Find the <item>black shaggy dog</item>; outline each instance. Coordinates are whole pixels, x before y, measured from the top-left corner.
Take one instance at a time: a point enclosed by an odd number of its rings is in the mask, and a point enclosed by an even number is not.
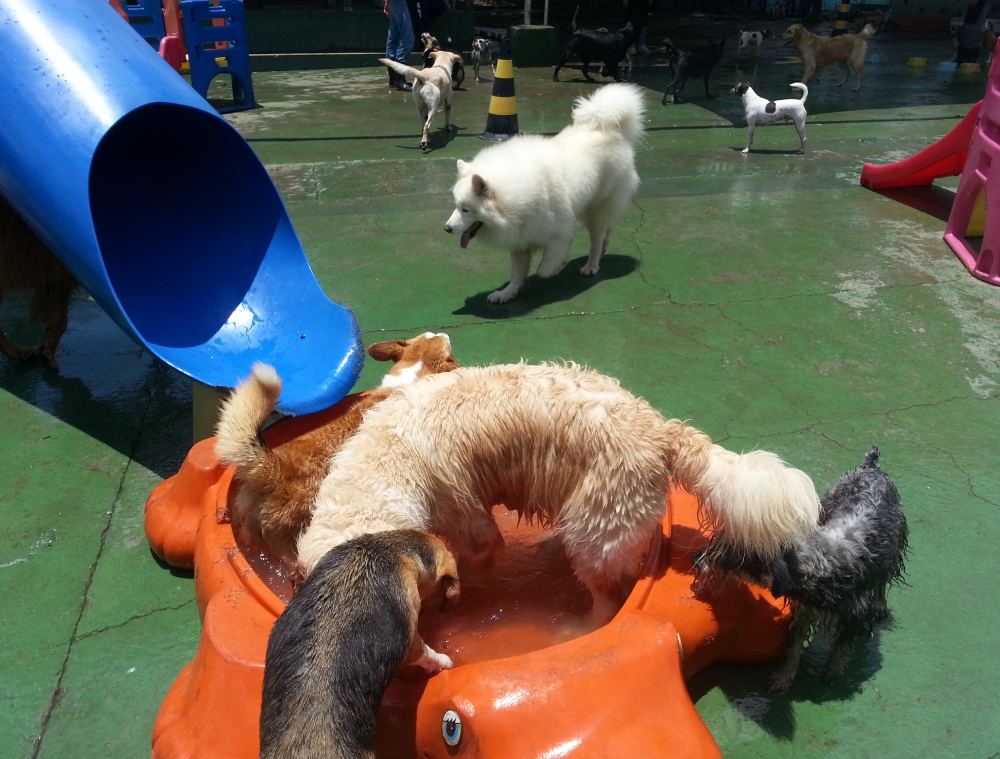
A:
[[[681,102],[677,96],[684,88],[689,78],[703,78],[706,96],[709,100],[715,97],[709,92],[709,82],[712,71],[723,55],[725,39],[716,44],[709,38],[707,47],[693,50],[682,49],[675,46],[668,38],[663,41],[668,55],[668,63],[672,73],[673,79],[667,87],[662,99],[661,104],[666,106],[668,93],[672,95],[674,103]]]
[[[619,63],[626,57],[626,51],[634,44],[638,37],[638,32],[630,21],[623,28],[615,32],[609,32],[577,29],[575,24],[576,14],[574,14],[572,25],[573,33],[554,70],[553,81],[559,81],[558,76],[560,70],[573,55],[578,55],[583,63],[582,74],[587,81],[594,81],[589,74],[589,67],[591,60],[601,61],[615,81],[620,81]]]
[[[738,575],[767,588],[777,597],[785,597],[791,602],[792,623],[786,659],[770,681],[771,692],[784,693],[794,680],[805,643],[820,628],[835,636],[823,674],[826,680],[842,675],[846,660],[855,645],[870,638],[875,627],[889,616],[886,594],[889,587],[902,581],[909,532],[897,489],[890,478],[879,469],[879,451],[874,445],[860,467],[845,474],[822,500],[819,526],[809,537],[786,552],[783,557],[769,562],[736,554],[720,546],[711,546],[697,560],[699,571],[720,571]]]

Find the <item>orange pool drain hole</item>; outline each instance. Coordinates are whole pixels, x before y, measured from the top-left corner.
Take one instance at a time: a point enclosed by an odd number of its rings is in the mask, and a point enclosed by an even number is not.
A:
[[[704,597],[691,593],[690,553],[708,542],[698,527],[695,501],[689,494],[672,490],[661,533],[653,536],[643,575],[613,622],[596,630],[590,615],[590,599],[547,532],[517,522],[516,516],[498,506],[493,512],[508,545],[493,574],[464,580],[461,603],[447,614],[427,613],[420,618],[424,639],[456,660],[457,668],[428,680],[394,679],[383,701],[376,751],[379,759],[449,759],[453,757],[601,757],[625,754],[651,759],[720,757],[718,749],[690,701],[683,679],[713,662],[758,662],[779,657],[788,625],[782,606],[763,590],[735,583]],[[212,439],[193,446],[179,473],[156,487],[146,505],[146,532],[154,551],[174,566],[195,567],[196,593],[204,627],[196,656],[179,674],[163,703],[153,730],[153,756],[159,759],[217,758],[252,759],[258,755],[258,724],[266,639],[288,592],[281,573],[241,539],[238,544],[227,515],[233,471],[218,464]],[[264,432],[275,447],[344,412],[356,395],[316,415],[285,420]],[[461,715],[464,736],[456,748],[442,740],[442,718],[449,709]]]

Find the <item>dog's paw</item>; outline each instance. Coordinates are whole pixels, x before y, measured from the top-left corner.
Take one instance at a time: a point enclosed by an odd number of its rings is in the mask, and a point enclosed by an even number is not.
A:
[[[454,663],[447,655],[436,652],[425,643],[423,653],[420,658],[415,661],[414,665],[430,676],[432,676],[444,670],[454,668]]]
[[[516,291],[508,292],[507,288],[488,294],[487,299],[488,303],[493,304],[502,304],[508,302],[516,295]]]
[[[749,148],[745,148],[740,152],[744,155],[748,155],[750,151],[749,152]]]
[[[768,692],[776,695],[786,693],[791,686],[794,680],[794,673],[790,674],[780,671],[771,676],[768,682]]]
[[[597,274],[599,270],[599,264],[590,265],[589,263],[581,267],[580,271],[581,275],[586,276],[593,276]]]

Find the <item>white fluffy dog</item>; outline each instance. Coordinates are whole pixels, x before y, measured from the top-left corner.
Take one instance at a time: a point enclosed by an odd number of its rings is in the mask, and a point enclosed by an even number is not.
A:
[[[799,153],[805,153],[805,125],[807,113],[805,107],[805,103],[808,96],[808,87],[802,83],[794,83],[789,86],[798,89],[803,93],[801,99],[785,99],[777,101],[770,101],[757,95],[747,82],[741,82],[731,89],[730,93],[741,97],[748,126],[747,144],[741,153],[748,154],[752,145],[756,125],[768,125],[784,121],[792,121],[800,139]]]
[[[423,125],[420,147],[425,150],[430,148],[429,131],[439,107],[444,105],[445,131],[450,130],[451,102],[453,93],[452,80],[452,71],[455,58],[460,56],[442,51],[434,51],[427,54],[434,62],[432,67],[419,70],[385,58],[378,60],[398,73],[414,78],[413,98]]]
[[[445,225],[445,232],[460,234],[462,249],[475,237],[510,250],[511,272],[509,285],[489,295],[490,303],[503,303],[515,297],[525,283],[533,250],[545,250],[536,273],[541,277],[550,277],[562,270],[568,258],[577,221],[582,222],[590,235],[590,253],[581,273],[586,276],[597,274],[601,257],[606,251],[612,225],[626,211],[640,182],[634,166],[634,148],[641,135],[644,104],[640,88],[626,84],[610,84],[597,90],[590,98],[579,98],[573,111],[573,123],[554,137],[519,136],[481,151],[471,162],[458,161],[458,179],[453,189],[456,209]]]
[[[369,411],[354,436],[336,453],[319,491],[311,523],[299,539],[297,548],[301,570],[306,577],[330,549],[361,534],[411,528],[441,534],[460,558],[479,565],[502,541],[489,509],[499,502],[526,518],[553,525],[579,577],[593,593],[597,612],[605,613],[634,581],[653,530],[664,516],[668,476],[703,500],[712,520],[723,525],[718,539],[736,551],[752,548],[754,552],[777,557],[798,537],[811,533],[818,520],[819,500],[810,477],[763,450],[739,456],[714,444],[707,435],[678,420],[666,420],[646,402],[622,389],[616,380],[575,366],[522,364],[460,369],[409,384]]]

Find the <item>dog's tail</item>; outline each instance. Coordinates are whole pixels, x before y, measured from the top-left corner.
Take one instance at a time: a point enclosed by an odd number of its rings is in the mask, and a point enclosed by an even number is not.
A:
[[[571,31],[575,33],[577,30],[576,21],[579,10],[579,5],[577,5],[573,16],[571,20]]]
[[[216,431],[216,451],[223,463],[237,466],[243,470],[243,474],[255,479],[254,475],[274,465],[274,454],[259,435],[260,429],[274,410],[282,387],[282,383],[274,368],[266,364],[256,363],[249,378],[240,383],[223,405]]]
[[[769,559],[780,556],[799,539],[815,530],[819,520],[820,500],[810,476],[800,470],[788,466],[775,454],[760,450],[740,455],[729,451],[713,443],[706,434],[677,420],[671,420],[667,425],[666,457],[675,482],[699,498],[703,515],[721,539],[737,552]]]
[[[619,132],[630,142],[634,144],[642,137],[645,106],[641,89],[634,85],[622,83],[612,83],[598,89],[588,98],[581,97],[577,99],[573,114],[574,125],[588,130],[608,132],[614,131]]]
[[[800,100],[801,103],[804,104],[808,96],[808,90],[807,86],[803,83],[797,83],[799,82],[788,85],[792,88],[798,89],[802,92],[802,96]]]
[[[385,58],[379,59],[381,63],[401,74],[410,76],[416,80],[422,82],[426,81],[426,78],[423,72],[395,61]]]
[[[869,452],[865,456],[862,463],[861,468],[866,469],[879,469],[879,464],[880,454],[877,445],[873,445]]]

